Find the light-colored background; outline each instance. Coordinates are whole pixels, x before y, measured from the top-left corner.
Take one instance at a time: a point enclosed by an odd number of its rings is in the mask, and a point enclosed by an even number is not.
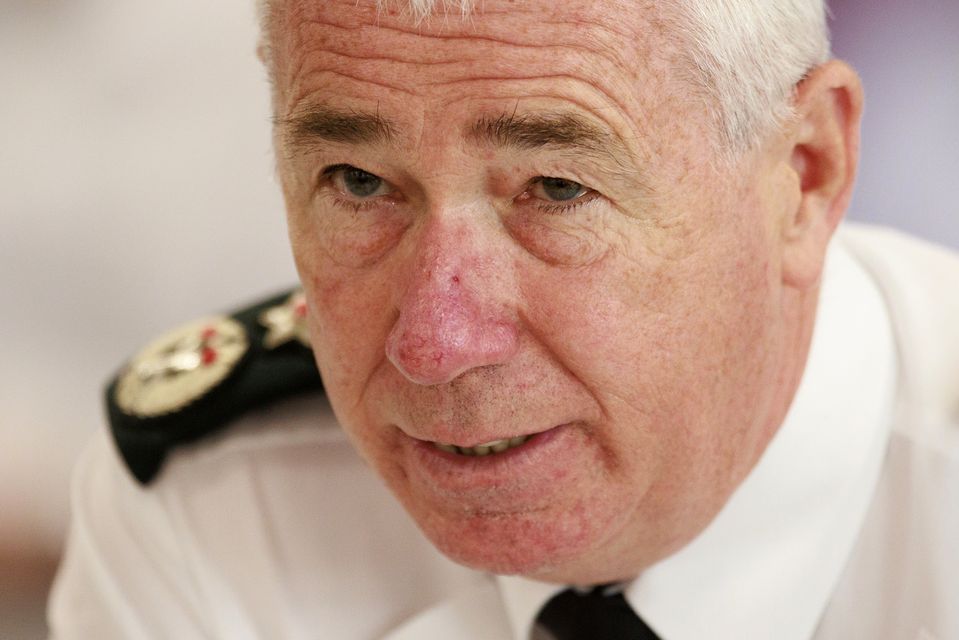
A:
[[[68,473],[73,460],[92,430],[101,424],[100,394],[103,381],[139,344],[178,323],[209,311],[227,309],[292,283],[294,274],[286,245],[281,202],[272,175],[266,81],[253,55],[255,32],[250,1],[0,0],[0,320],[4,349],[0,362],[0,638],[40,637],[43,594],[66,528]],[[954,0],[838,0],[834,2],[836,53],[853,61],[865,77],[868,95],[862,175],[851,217],[888,223],[959,248],[959,3]]]

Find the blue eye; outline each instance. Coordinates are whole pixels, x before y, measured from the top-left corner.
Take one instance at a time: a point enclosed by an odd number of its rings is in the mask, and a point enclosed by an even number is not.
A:
[[[334,165],[324,170],[323,174],[329,178],[338,191],[344,195],[360,199],[366,199],[389,194],[392,190],[389,184],[383,179],[376,175],[349,165]]]
[[[369,197],[375,195],[380,188],[384,185],[384,181],[375,175],[354,167],[343,169],[342,177],[343,185],[346,191],[357,197]]]
[[[539,179],[535,186],[536,196],[546,200],[560,202],[567,202],[578,198],[587,193],[588,190],[580,184],[576,182],[560,178],[546,177]]]

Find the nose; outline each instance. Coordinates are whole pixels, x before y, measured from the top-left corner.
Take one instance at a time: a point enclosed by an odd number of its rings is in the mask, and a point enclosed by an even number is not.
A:
[[[436,385],[450,382],[471,369],[503,363],[516,353],[518,346],[518,332],[515,319],[511,318],[505,291],[508,280],[494,261],[484,257],[471,245],[468,232],[433,228],[419,242],[406,289],[399,302],[399,315],[387,338],[386,355],[393,365],[409,380],[419,385]]]

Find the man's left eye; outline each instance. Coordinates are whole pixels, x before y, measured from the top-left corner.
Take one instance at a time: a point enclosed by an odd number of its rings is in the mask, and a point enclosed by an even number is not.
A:
[[[568,202],[579,198],[587,193],[589,190],[579,183],[561,178],[549,177],[544,177],[536,180],[532,186],[532,195],[543,200],[558,202]]]

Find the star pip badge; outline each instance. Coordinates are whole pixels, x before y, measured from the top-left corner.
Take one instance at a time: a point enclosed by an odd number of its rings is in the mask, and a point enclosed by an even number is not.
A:
[[[296,291],[283,303],[265,310],[258,318],[261,325],[268,329],[263,341],[265,347],[272,350],[295,339],[304,346],[311,348],[306,319],[307,315],[307,307],[305,295],[302,291]]]
[[[136,356],[121,375],[116,387],[115,400],[119,408],[127,414],[143,418],[157,417],[179,410],[202,397],[228,377],[250,346],[246,331],[240,323],[227,317],[214,317],[189,324],[163,336],[146,347]]]

